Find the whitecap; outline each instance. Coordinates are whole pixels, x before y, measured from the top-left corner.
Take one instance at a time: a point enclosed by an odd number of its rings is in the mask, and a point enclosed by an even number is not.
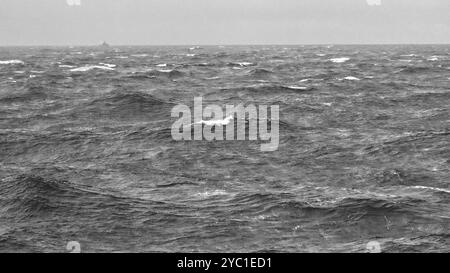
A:
[[[159,64],[155,66],[159,67],[167,67],[167,64],[163,63],[164,64]]]
[[[440,59],[436,56],[432,56],[426,60],[430,61],[437,61]]]
[[[196,56],[196,54],[186,54],[187,57],[192,57]]]
[[[197,193],[198,196],[205,197],[214,196],[223,195],[227,195],[227,192],[223,190],[215,190],[213,191],[207,191],[199,193]]]
[[[242,67],[254,66],[256,64],[249,62],[237,62],[232,64],[237,65],[238,65]]]
[[[160,70],[156,70],[163,73],[170,73],[174,70],[168,69],[162,69]]]
[[[100,66],[90,65],[92,66],[87,66],[76,68],[69,70],[72,72],[86,72],[94,69],[109,70],[114,70],[113,68],[106,66]]]
[[[289,86],[286,88],[293,90],[305,90],[309,89],[307,87],[297,86]]]
[[[118,66],[114,64],[102,63],[98,63],[101,65],[106,67],[113,68],[117,67]]]
[[[360,81],[360,79],[352,76],[348,76],[344,78],[345,80],[356,81]]]
[[[239,62],[238,64],[241,66],[250,66],[255,65],[253,63],[249,62]]]
[[[0,61],[1,66],[2,65],[15,64],[22,64],[23,66],[24,62],[20,60],[7,60],[5,61]]]
[[[303,79],[298,82],[301,83],[309,81],[311,79]]]
[[[342,57],[340,58],[334,58],[330,59],[331,62],[336,63],[344,63],[350,60],[350,58],[346,57]]]
[[[436,191],[448,193],[450,193],[450,190],[449,189],[445,189],[433,187],[423,186],[412,186],[412,188],[418,189],[422,189]]]
[[[60,68],[75,68],[75,66],[69,65],[59,65]]]
[[[130,56],[135,57],[136,57],[140,58],[150,56],[147,54],[135,54]]]
[[[198,122],[195,123],[198,124],[203,124],[208,126],[212,126],[216,125],[221,126],[227,125],[232,121],[230,120],[234,120],[234,117],[232,116],[230,116],[222,120],[208,120],[206,121],[202,120]]]

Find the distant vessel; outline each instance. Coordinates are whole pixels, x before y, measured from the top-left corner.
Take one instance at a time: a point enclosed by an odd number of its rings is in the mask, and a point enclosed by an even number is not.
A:
[[[104,40],[100,46],[101,47],[109,48],[111,46],[106,42]]]

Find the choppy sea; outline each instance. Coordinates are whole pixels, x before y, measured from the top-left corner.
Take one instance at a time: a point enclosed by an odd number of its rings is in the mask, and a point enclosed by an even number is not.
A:
[[[450,46],[232,46],[180,47],[0,47],[0,252],[67,252],[66,246],[69,241],[78,241],[84,252],[366,252],[368,242],[377,241],[384,252],[450,252]],[[280,105],[280,143],[277,152],[260,152],[260,143],[252,141],[174,141],[171,136],[171,109],[178,104],[192,105],[194,97],[202,97],[205,104],[255,104]]]

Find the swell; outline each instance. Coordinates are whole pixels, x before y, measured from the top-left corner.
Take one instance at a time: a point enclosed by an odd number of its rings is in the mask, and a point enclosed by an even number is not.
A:
[[[162,119],[166,119],[170,117],[170,110],[174,105],[173,103],[167,102],[157,98],[147,93],[139,92],[116,91],[91,101],[76,109],[73,115],[100,117],[106,119],[147,119],[147,121]]]
[[[176,207],[165,203],[120,196],[118,193],[111,193],[88,186],[77,186],[67,181],[26,174],[4,178],[0,182],[0,203],[2,208],[0,216],[11,219],[28,221],[27,218],[31,218],[38,217],[38,219],[45,220],[46,218],[61,217],[61,219],[72,218],[77,218],[81,221],[88,221],[89,217],[99,217],[94,219],[108,217],[115,215],[125,217],[133,215],[131,214],[147,211],[151,215],[159,213],[165,214],[163,210]]]

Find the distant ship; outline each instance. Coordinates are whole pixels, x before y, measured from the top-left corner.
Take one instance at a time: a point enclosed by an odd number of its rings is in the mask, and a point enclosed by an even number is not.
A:
[[[100,47],[109,48],[110,46],[107,42],[103,41],[101,45],[100,46]]]

